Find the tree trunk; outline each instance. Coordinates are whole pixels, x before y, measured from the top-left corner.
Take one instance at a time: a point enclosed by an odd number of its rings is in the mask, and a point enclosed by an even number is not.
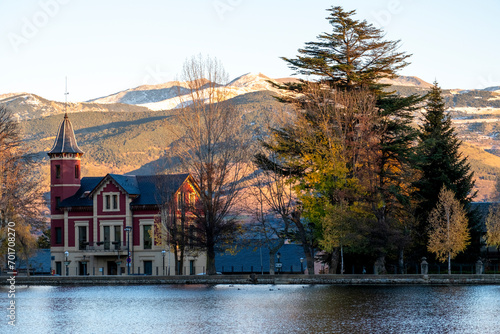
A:
[[[334,248],[332,252],[329,265],[329,269],[328,273],[331,274],[336,274],[339,261],[339,250],[338,248]]]
[[[343,251],[343,247],[342,245],[340,249],[341,251],[341,270],[340,274],[343,275],[344,273],[344,262]]]
[[[181,264],[179,260],[178,250],[177,250],[173,253],[175,254],[174,259],[175,271],[175,275],[181,275]]]
[[[178,259],[177,252],[173,253],[175,254],[174,259],[174,264],[175,268],[174,269],[175,275],[180,275],[179,270],[179,263]]]
[[[29,258],[27,255],[26,259],[27,275],[27,277],[30,277],[30,267],[29,262]]]
[[[276,246],[269,249],[270,261],[270,274],[273,275],[275,274],[275,255],[284,244],[284,239],[280,237],[279,240],[278,244]]]
[[[379,255],[379,256],[375,262],[374,267],[374,274],[383,274],[381,275],[387,274],[387,271],[385,267],[385,254],[381,254],[383,255]]]
[[[398,262],[399,270],[399,274],[404,274],[404,248],[400,248],[399,253]]]
[[[448,274],[451,275],[451,253],[449,253],[448,256]]]
[[[308,239],[307,238],[307,234],[303,224],[302,223],[299,216],[297,216],[292,218],[292,220],[297,227],[298,228],[300,237],[305,255],[306,256],[308,275],[313,275],[314,273],[314,260],[313,249],[311,249],[311,245]]]
[[[215,250],[213,246],[210,246],[207,250],[207,274],[210,275],[214,275],[216,274],[215,259]]]
[[[269,274],[271,275],[275,275],[275,256],[276,252],[272,252],[270,249],[269,254],[270,258],[269,265]]]
[[[312,254],[311,249],[308,244],[304,245],[303,244],[303,248],[306,256],[307,265],[308,275],[313,275],[315,274],[314,269],[314,258]]]

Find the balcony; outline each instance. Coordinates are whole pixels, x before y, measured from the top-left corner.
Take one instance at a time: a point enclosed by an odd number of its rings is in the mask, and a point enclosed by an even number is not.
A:
[[[103,252],[107,253],[118,252],[118,253],[122,252],[126,252],[126,246],[124,247],[121,243],[123,242],[119,241],[112,242],[106,241],[100,241],[94,243],[90,242],[86,242],[80,243],[80,250],[90,252]]]

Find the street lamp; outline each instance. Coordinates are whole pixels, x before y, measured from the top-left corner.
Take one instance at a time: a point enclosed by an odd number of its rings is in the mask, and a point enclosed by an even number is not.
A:
[[[165,249],[162,250],[163,264],[163,276],[165,276],[165,253],[166,253]]]
[[[303,264],[304,258],[301,257],[300,259],[301,267],[301,273],[303,273]]]
[[[278,263],[277,262],[276,267],[278,270],[278,275],[281,270],[282,264],[280,261],[281,256],[280,252],[277,253],[277,257]]]
[[[66,267],[66,276],[69,276],[69,269],[68,267],[71,262],[71,261],[68,260],[69,252],[67,251],[65,251],[65,259],[64,263]]]
[[[130,275],[130,265],[131,261],[130,254],[130,250],[129,246],[130,242],[130,231],[132,230],[132,226],[127,226],[123,229],[127,232],[127,274]]]

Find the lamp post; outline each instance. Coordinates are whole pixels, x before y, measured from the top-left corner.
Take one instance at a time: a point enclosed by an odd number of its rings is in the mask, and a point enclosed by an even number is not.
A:
[[[130,267],[131,263],[130,252],[129,244],[130,246],[130,232],[132,229],[132,227],[130,226],[126,226],[124,230],[127,232],[127,274],[130,275]]]
[[[277,261],[276,267],[278,270],[278,274],[279,274],[281,270],[282,264],[280,261],[281,256],[280,252],[277,253],[277,257],[278,263]]]
[[[163,264],[163,276],[165,276],[165,253],[166,253],[165,249],[162,250]]]
[[[66,276],[69,276],[69,267],[68,267],[71,262],[71,261],[68,260],[69,252],[67,251],[65,251],[65,259],[64,263],[66,267]]]
[[[81,262],[83,271],[83,275],[87,276],[87,262],[86,255],[83,255],[83,260]]]
[[[301,257],[300,259],[301,267],[301,273],[303,273],[303,264],[304,258]]]

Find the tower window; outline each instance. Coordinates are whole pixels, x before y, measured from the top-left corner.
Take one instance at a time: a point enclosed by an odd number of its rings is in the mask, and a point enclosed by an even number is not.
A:
[[[60,179],[61,177],[61,166],[59,165],[54,166],[56,167],[56,179]]]
[[[80,167],[79,165],[75,165],[75,178],[79,178],[80,174],[80,170],[79,166]]]
[[[58,196],[55,198],[56,202],[56,209],[60,209],[61,197]]]

